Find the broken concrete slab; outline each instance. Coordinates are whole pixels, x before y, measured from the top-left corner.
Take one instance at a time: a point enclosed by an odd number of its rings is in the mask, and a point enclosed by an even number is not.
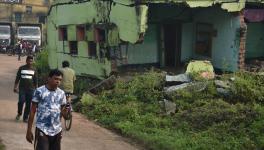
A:
[[[167,87],[164,88],[164,91],[168,94],[178,90],[185,89],[183,88],[189,87],[187,86],[191,84],[189,83],[184,83],[182,84],[173,86]]]
[[[235,81],[235,77],[231,77],[230,80],[231,81]]]
[[[113,75],[108,78],[102,81],[98,84],[91,88],[89,91],[90,92],[94,94],[98,94],[102,91],[104,90],[108,90],[113,88],[115,83],[116,83],[116,77]]]
[[[175,103],[165,99],[162,100],[164,101],[159,101],[160,104],[162,108],[164,108],[165,111],[167,115],[168,115],[172,114],[176,112],[176,104]]]
[[[216,80],[214,82],[217,87],[228,89],[230,88],[230,83],[228,81]]]
[[[174,76],[166,75],[166,82],[181,82],[182,83],[187,82],[191,82],[191,79],[189,75],[187,74],[181,74]]]
[[[230,95],[230,91],[226,89],[222,88],[218,88],[216,89],[218,93],[219,94],[225,96],[229,96]]]
[[[190,83],[185,83],[178,85],[167,87],[164,88],[164,90],[166,94],[170,94],[171,93],[179,90],[186,89],[190,91],[191,92],[200,92],[206,89],[206,88],[208,84],[207,82],[194,82]]]

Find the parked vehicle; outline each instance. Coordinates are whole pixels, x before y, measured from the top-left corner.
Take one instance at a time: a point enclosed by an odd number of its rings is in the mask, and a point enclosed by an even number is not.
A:
[[[10,25],[6,25],[2,24],[4,25],[0,25],[0,52],[2,53],[6,53],[6,52],[9,47],[11,43],[11,27]]]
[[[28,43],[30,43],[30,45],[34,45],[32,44],[36,43],[38,47],[39,46],[41,45],[41,28],[38,26],[31,26],[23,25],[19,25],[17,28],[17,39],[18,39],[22,40]]]

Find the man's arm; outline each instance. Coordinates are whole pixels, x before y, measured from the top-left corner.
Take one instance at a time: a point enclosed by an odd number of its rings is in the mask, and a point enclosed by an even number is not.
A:
[[[26,138],[29,143],[32,143],[34,138],[33,139],[32,127],[34,119],[34,118],[36,111],[38,103],[32,102],[31,109],[28,122],[28,126],[27,131]]]
[[[36,69],[35,72],[35,73],[33,77],[33,82],[36,89],[38,86],[38,74]]]
[[[63,93],[63,96],[61,100],[61,118],[63,116],[65,119],[67,116],[67,110],[68,112],[67,106],[67,102],[65,93]]]
[[[21,73],[21,68],[19,68],[17,72],[16,79],[15,80],[14,87],[13,91],[16,92],[18,92],[18,86],[20,79],[21,74],[20,71]]]

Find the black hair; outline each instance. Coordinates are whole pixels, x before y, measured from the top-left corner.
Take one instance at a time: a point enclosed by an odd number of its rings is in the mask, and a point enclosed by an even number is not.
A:
[[[63,61],[62,64],[63,69],[65,67],[69,67],[70,65],[68,61]]]
[[[33,59],[33,56],[29,55],[28,57],[27,55],[26,61],[30,59],[34,60]]]
[[[60,70],[56,69],[54,69],[49,72],[49,77],[52,78],[54,76],[63,76],[63,74]]]

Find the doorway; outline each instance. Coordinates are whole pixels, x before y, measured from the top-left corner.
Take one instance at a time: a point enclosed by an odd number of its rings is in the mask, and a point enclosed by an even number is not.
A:
[[[179,23],[175,23],[173,24],[165,24],[163,25],[164,37],[164,46],[165,52],[164,50],[165,58],[165,67],[180,67],[181,59],[181,24]]]

